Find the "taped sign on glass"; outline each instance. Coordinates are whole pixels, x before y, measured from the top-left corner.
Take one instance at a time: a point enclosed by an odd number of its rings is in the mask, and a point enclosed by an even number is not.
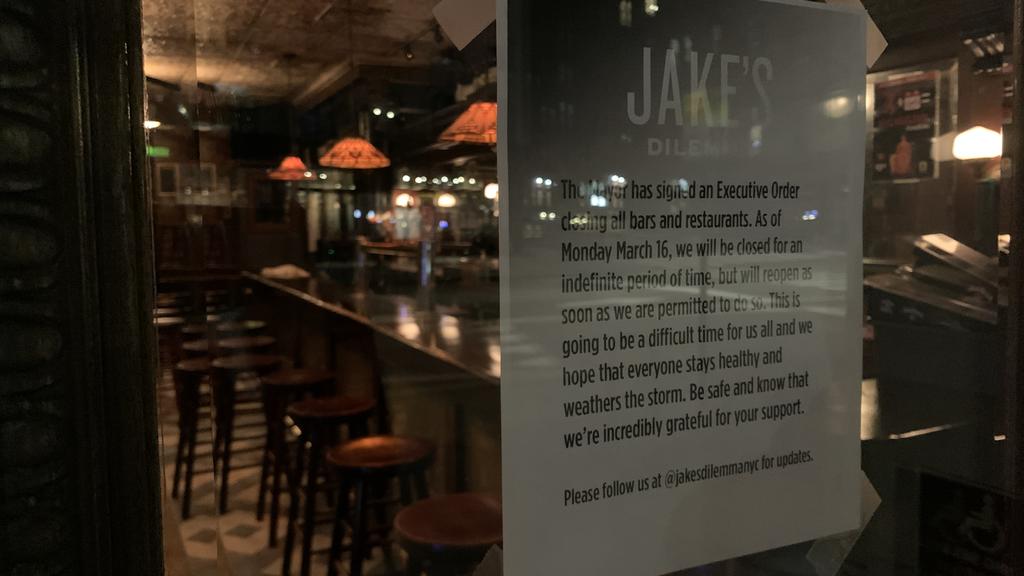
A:
[[[504,572],[512,576],[578,573],[655,575],[855,529],[860,525],[859,397],[861,346],[861,223],[864,150],[865,12],[808,3],[741,0],[634,2],[606,11],[585,0],[499,2],[499,169],[502,182],[502,379]]]

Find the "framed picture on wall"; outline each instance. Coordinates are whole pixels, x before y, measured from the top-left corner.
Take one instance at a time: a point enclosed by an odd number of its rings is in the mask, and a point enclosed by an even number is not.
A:
[[[159,163],[156,165],[155,176],[157,193],[161,195],[174,195],[178,192],[179,186],[179,166],[175,163]]]
[[[939,71],[917,72],[878,82],[874,86],[874,114],[872,148],[872,180],[877,181],[913,180],[937,177],[937,164],[933,154],[933,143],[939,134]]]
[[[217,172],[216,165],[211,163],[201,163],[199,170],[199,189],[214,191],[217,187]]]

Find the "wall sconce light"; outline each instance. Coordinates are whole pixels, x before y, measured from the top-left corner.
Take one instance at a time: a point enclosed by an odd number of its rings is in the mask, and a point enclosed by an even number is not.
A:
[[[977,160],[997,158],[1002,156],[1003,137],[1000,133],[981,126],[975,126],[957,135],[953,143],[953,156],[960,160]]]

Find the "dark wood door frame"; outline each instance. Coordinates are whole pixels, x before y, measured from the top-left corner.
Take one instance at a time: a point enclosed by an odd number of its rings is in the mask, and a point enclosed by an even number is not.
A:
[[[5,0],[0,6],[0,190],[0,572],[21,574],[162,575],[159,470],[155,415],[152,246],[144,170],[140,9],[138,0]]]
[[[1024,231],[1024,0],[1015,0],[1013,11],[1013,80],[1014,84],[1012,141],[1004,144],[1012,155],[1012,205],[1011,226],[1012,244],[1010,252],[1009,307],[1007,318],[1007,349],[1004,387],[1006,396],[1008,457],[1007,468],[1009,472],[1008,484],[1014,497],[1009,516],[1011,533],[1018,545],[1011,546],[1011,565],[1018,570],[1024,569],[1024,525],[1024,353]]]

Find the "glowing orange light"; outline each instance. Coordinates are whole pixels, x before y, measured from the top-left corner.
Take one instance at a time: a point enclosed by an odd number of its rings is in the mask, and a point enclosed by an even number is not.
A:
[[[281,164],[274,170],[269,173],[268,177],[273,180],[288,181],[296,181],[309,179],[310,172],[302,160],[296,156],[288,156],[282,160]]]
[[[319,165],[345,169],[372,169],[385,168],[391,165],[390,159],[381,152],[365,139],[352,137],[339,140],[319,161]]]
[[[492,102],[478,102],[473,104],[457,118],[453,124],[440,135],[440,141],[473,143],[495,145],[497,140],[497,104]]]

